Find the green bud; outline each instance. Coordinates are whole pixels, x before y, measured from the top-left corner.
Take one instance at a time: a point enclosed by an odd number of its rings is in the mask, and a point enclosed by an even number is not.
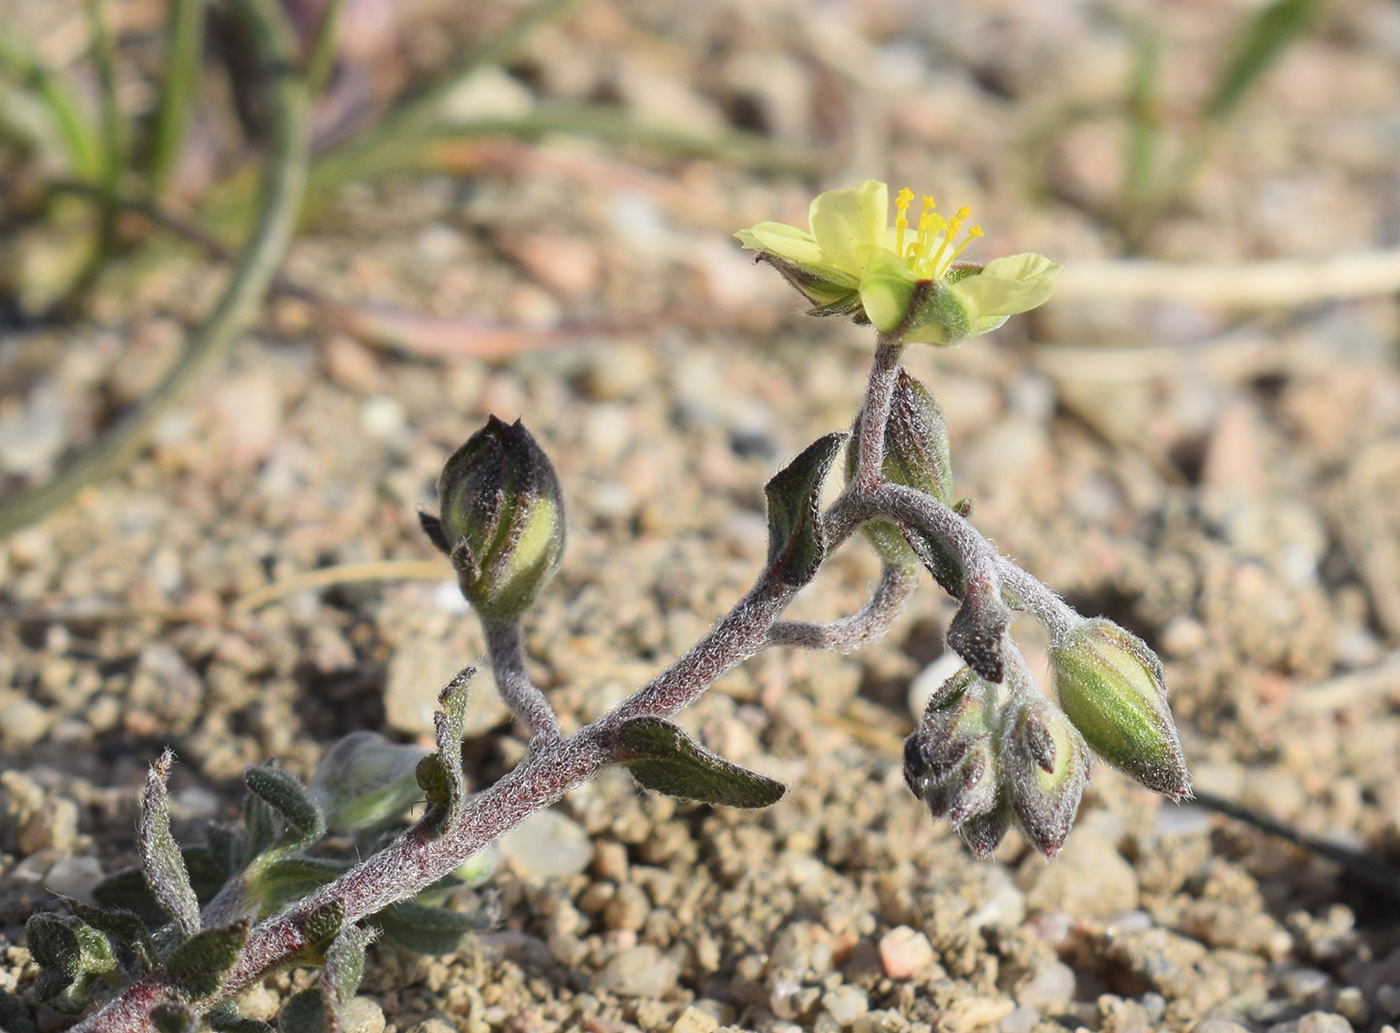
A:
[[[901,369],[893,392],[890,417],[886,427],[882,474],[889,481],[915,489],[951,505],[953,488],[946,421],[935,399],[924,386]],[[943,542],[920,534],[905,531],[892,521],[882,518],[866,523],[861,530],[888,564],[910,570],[922,561],[946,589],[961,596],[961,564]],[[848,480],[854,477],[859,457],[860,425],[859,419],[847,450],[846,472]]]
[[[1010,709],[1008,726],[1003,739],[1003,770],[1013,808],[1028,839],[1049,858],[1058,854],[1072,826],[1090,770],[1090,757],[1083,739],[1071,723],[1050,701],[1036,693],[1023,696]]]
[[[519,421],[510,426],[493,417],[448,459],[439,481],[440,518],[424,520],[425,529],[439,545],[447,545],[463,594],[484,618],[511,622],[532,602],[558,568],[564,545],[563,501],[557,477],[547,456]]]
[[[946,816],[955,829],[996,808],[998,792],[998,763],[987,696],[991,687],[970,669],[965,667],[950,678],[930,700],[917,730],[906,742],[904,752],[904,777],[911,790],[925,802],[934,818]]]
[[[1178,734],[1168,704],[1161,660],[1138,637],[1106,619],[1098,618],[1085,621],[1051,643],[1049,655],[1061,708],[1096,753],[1150,789],[1177,800],[1190,794],[1189,779]]]

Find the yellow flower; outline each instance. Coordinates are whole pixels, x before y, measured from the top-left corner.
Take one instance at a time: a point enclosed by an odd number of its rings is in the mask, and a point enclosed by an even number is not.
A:
[[[1051,282],[1061,267],[1042,256],[1028,253],[993,260],[983,267],[956,263],[963,250],[983,232],[973,225],[959,241],[958,234],[970,211],[964,207],[947,219],[937,211],[934,199],[925,195],[916,224],[911,228],[907,215],[914,196],[907,188],[897,195],[895,225],[888,225],[888,187],[871,179],[854,190],[829,191],[814,198],[809,210],[810,232],[780,223],[763,222],[735,234],[745,248],[755,250],[819,307],[812,314],[863,316],[883,333],[899,332],[902,340],[949,345],[1000,326],[1010,316],[1041,305],[1049,297]]]

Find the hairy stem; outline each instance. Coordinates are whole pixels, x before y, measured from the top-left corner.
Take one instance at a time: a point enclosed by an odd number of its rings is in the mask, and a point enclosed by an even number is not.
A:
[[[875,489],[881,479],[885,445],[885,429],[890,417],[893,394],[899,371],[899,359],[904,346],[898,339],[887,335],[880,335],[867,387],[865,402],[858,418],[860,431],[859,449],[855,474],[847,491],[864,495]]]
[[[500,623],[483,620],[482,624],[492,665],[493,674],[500,697],[530,731],[532,750],[559,739],[560,731],[556,715],[543,693],[532,681],[525,667],[521,627],[518,622]]]
[[[882,638],[901,611],[904,603],[917,586],[917,572],[886,564],[881,578],[866,604],[856,614],[831,622],[815,622],[784,620],[776,621],[769,630],[767,646],[790,646],[848,653]]]

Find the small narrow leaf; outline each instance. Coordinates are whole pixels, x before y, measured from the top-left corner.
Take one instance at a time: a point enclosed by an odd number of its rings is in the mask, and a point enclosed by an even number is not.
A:
[[[308,846],[325,834],[325,822],[319,809],[299,781],[287,772],[272,767],[252,767],[246,772],[245,781],[250,791],[263,800],[282,817],[284,832],[274,847],[281,853],[289,853]]]
[[[259,856],[272,845],[276,837],[273,810],[265,800],[258,795],[250,793],[245,805],[244,823],[246,838],[246,857],[248,862]]]
[[[332,881],[352,866],[352,861],[327,858],[294,857],[277,859],[258,865],[250,881],[254,893],[263,906],[264,913],[275,910],[282,904],[301,897]]]
[[[768,565],[786,585],[803,586],[812,579],[825,556],[826,544],[821,518],[820,503],[821,487],[833,461],[848,437],[845,432],[833,432],[818,439],[768,482],[764,489],[767,499],[769,536]]]
[[[639,718],[625,723],[618,732],[615,759],[626,766],[641,787],[667,795],[717,805],[752,808],[770,806],[784,795],[786,787],[774,780],[739,767],[713,753],[691,739],[677,726],[657,718]]]
[[[322,983],[328,999],[338,1012],[355,996],[363,976],[366,949],[375,938],[374,931],[353,925],[341,931],[327,952],[322,975]]]
[[[1233,112],[1255,81],[1265,73],[1297,38],[1312,25],[1319,7],[1319,0],[1278,0],[1259,11],[1226,64],[1219,84],[1204,108],[1205,117],[1216,122],[1222,121]]]
[[[454,822],[459,815],[467,792],[467,783],[461,760],[461,744],[470,683],[477,670],[473,665],[462,669],[443,690],[439,697],[439,708],[434,717],[438,752],[420,760],[416,769],[417,781],[427,794],[428,810],[417,827],[429,838],[434,838]]]
[[[235,963],[247,937],[248,923],[244,920],[223,928],[206,930],[189,939],[173,952],[167,962],[166,975],[172,985],[188,998],[195,999],[207,996],[219,988],[226,973]]]
[[[313,988],[299,992],[285,1002],[278,1015],[278,1028],[281,1033],[332,1033],[332,1024],[328,1004],[321,990]]]
[[[343,901],[334,900],[313,910],[306,920],[306,936],[309,943],[319,950],[336,938],[343,924],[345,911]]]
[[[1003,639],[1011,621],[1011,611],[1001,597],[998,589],[984,580],[968,584],[962,604],[951,622],[946,635],[948,645],[980,676],[994,683],[1002,683],[1005,671]]]
[[[425,954],[448,954],[455,951],[465,936],[480,929],[480,923],[471,916],[442,908],[430,907],[410,902],[400,902],[382,910],[372,918],[387,936],[408,949]]]
[[[174,753],[167,749],[150,770],[142,800],[141,813],[138,823],[138,851],[144,876],[155,899],[162,909],[173,918],[183,938],[191,937],[200,930],[199,904],[179,849],[170,831],[167,786],[170,768],[174,760]]]

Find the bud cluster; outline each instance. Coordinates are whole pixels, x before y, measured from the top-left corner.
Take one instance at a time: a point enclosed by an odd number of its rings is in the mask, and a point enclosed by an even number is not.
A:
[[[1049,857],[1058,853],[1071,829],[1095,754],[1151,789],[1179,800],[1191,792],[1180,743],[1167,703],[1160,662],[1141,640],[1106,619],[1084,620],[1051,643],[1050,658],[1059,705],[1040,692],[1014,645],[1010,647],[1004,682],[1000,686],[964,666],[930,698],[918,728],[905,743],[904,779],[936,818],[945,816],[977,857],[989,858],[1014,820],[1031,843]]]

